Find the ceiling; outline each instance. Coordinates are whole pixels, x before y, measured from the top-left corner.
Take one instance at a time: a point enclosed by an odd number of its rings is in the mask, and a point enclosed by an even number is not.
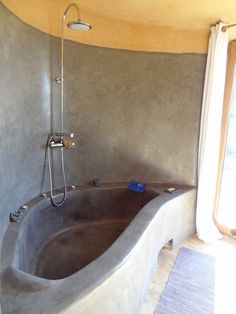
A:
[[[91,23],[93,27],[90,32],[82,33],[78,33],[67,29],[65,34],[66,38],[87,44],[105,47],[143,51],[159,51],[185,53],[187,52],[200,53],[206,53],[210,26],[220,20],[229,23],[236,22],[236,0],[86,0],[75,0],[74,2],[79,5],[80,11],[81,19]],[[60,29],[61,17],[66,7],[71,2],[64,0],[2,0],[3,4],[25,22],[44,32],[60,36]],[[68,15],[68,20],[73,19],[75,9],[71,9]]]

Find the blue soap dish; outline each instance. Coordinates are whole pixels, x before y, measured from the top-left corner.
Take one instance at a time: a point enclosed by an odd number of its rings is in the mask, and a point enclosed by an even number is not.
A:
[[[132,180],[134,181],[131,181],[128,187],[128,190],[131,191],[140,193],[145,192],[145,190],[146,184]]]

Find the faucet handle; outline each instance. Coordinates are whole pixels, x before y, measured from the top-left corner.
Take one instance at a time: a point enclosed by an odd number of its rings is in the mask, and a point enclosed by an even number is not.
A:
[[[68,139],[63,139],[63,146],[67,149],[73,149],[75,145],[75,143]]]

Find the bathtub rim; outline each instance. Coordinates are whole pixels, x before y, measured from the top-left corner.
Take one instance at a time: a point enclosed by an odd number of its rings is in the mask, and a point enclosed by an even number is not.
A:
[[[21,228],[27,218],[28,214],[32,215],[32,211],[35,211],[43,209],[52,205],[50,199],[50,191],[47,192],[42,194],[46,195],[46,197],[41,194],[33,198],[19,207],[20,211],[23,206],[27,206],[27,210],[22,210],[23,214],[21,219],[18,223],[10,221],[4,236],[1,253],[1,269],[3,269],[7,266],[11,266],[11,268],[16,270],[22,273],[47,281],[59,281],[63,279],[48,279],[37,276],[24,271],[17,267],[18,262],[15,262],[16,246]],[[105,190],[126,190],[128,186],[129,182],[119,182],[115,183],[114,182],[110,183],[104,183],[97,187],[93,185],[89,184],[83,184],[71,187],[72,186],[67,186],[68,194],[72,194],[77,193],[84,190],[88,191]],[[156,187],[157,183],[147,183],[147,190],[156,194],[155,198],[161,195],[157,191]],[[63,188],[55,189],[55,197],[60,199],[63,194]],[[76,273],[64,278],[65,279],[74,275]],[[139,214],[138,212],[133,219]],[[139,210],[141,211],[143,207]]]
[[[2,272],[2,285],[7,280],[9,285],[9,280],[14,282],[19,281],[24,286],[25,290],[30,290],[31,285],[35,285],[35,292],[41,290],[46,290],[52,288],[59,288],[63,284],[67,287],[76,286],[77,290],[76,297],[77,301],[85,297],[90,292],[98,287],[120,268],[132,254],[140,239],[160,210],[164,210],[164,205],[168,203],[172,200],[191,190],[195,189],[195,187],[183,185],[169,184],[148,183],[148,187],[155,187],[155,190],[159,195],[144,205],[122,233],[105,252],[86,266],[77,272],[65,278],[52,280],[35,276],[18,269],[11,264],[6,265]],[[127,188],[127,182],[106,184],[101,187],[95,187],[86,185],[78,186],[73,191],[92,189],[108,189]],[[175,194],[170,194],[163,191],[168,187],[174,187],[182,190]],[[36,197],[36,198],[27,203],[44,203],[42,197]],[[96,278],[90,275],[96,267]],[[19,224],[13,223],[15,228],[19,230],[21,222]],[[8,228],[6,234],[7,238],[7,232],[12,232],[11,228]],[[65,306],[73,303],[71,300]],[[11,249],[15,250],[15,246]],[[4,242],[6,240],[4,236]]]

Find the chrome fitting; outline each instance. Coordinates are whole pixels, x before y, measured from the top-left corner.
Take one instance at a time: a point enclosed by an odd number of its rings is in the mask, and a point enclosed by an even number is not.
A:
[[[58,85],[61,84],[61,77],[59,76],[58,75],[55,79],[55,81]]]
[[[97,178],[93,179],[92,183],[95,187],[99,187],[101,185],[102,181],[99,179],[95,179]]]
[[[49,145],[51,148],[56,148],[63,147],[63,143],[61,142],[57,142],[51,141]]]
[[[21,212],[23,211],[18,210],[16,211],[14,211],[10,213],[10,221],[15,222],[19,223],[17,222],[19,222],[21,218],[23,213]]]
[[[74,133],[55,133],[55,136],[60,137],[64,137],[73,138],[74,137]]]
[[[28,210],[29,207],[26,205],[22,205],[20,208],[20,209],[27,210]]]
[[[61,148],[65,147],[66,149],[70,149],[74,147],[75,145],[75,143],[70,140],[71,139],[74,137],[74,133],[54,133],[50,138],[49,143],[48,141],[48,146],[51,148]],[[70,139],[66,139],[69,138],[71,138]]]

